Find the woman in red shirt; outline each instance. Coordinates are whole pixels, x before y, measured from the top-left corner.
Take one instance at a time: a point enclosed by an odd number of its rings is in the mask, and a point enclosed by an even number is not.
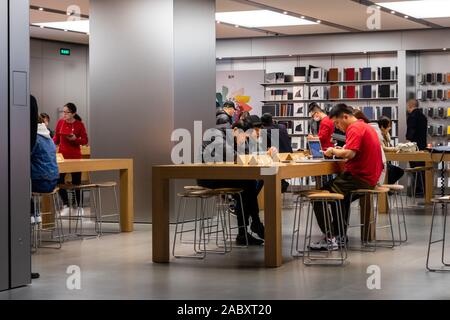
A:
[[[63,155],[65,159],[82,159],[81,150],[81,145],[85,145],[88,143],[88,139],[85,127],[80,117],[77,113],[77,107],[72,103],[67,103],[63,109],[63,118],[58,121],[55,131],[55,135],[53,139],[56,145],[59,145],[59,152]],[[65,208],[69,205],[68,200],[67,191],[60,188],[59,193],[62,199]],[[81,172],[71,173],[73,184],[77,185],[81,184]],[[64,184],[65,178],[65,173],[61,173],[58,183],[60,184]],[[80,201],[80,192],[76,191],[76,198],[78,204]]]

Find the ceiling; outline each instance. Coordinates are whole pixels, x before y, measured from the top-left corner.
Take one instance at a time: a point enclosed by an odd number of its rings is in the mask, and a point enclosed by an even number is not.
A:
[[[216,0],[216,12],[257,10],[266,9],[281,12],[286,11],[290,15],[299,17],[303,16],[313,21],[320,20],[320,24],[298,26],[261,28],[251,28],[237,27],[223,23],[216,23],[216,39],[298,35],[302,35],[326,33],[371,32],[393,30],[424,29],[450,27],[450,18],[426,19],[406,18],[400,14],[391,14],[389,10],[381,10],[380,15],[381,29],[371,30],[367,27],[367,21],[370,16],[366,9],[375,2],[404,1],[407,0],[376,0],[372,1],[366,0]],[[74,5],[78,6],[83,19],[88,19],[89,11],[89,0],[30,0],[30,24],[44,22],[64,21],[68,18],[65,14],[69,6]],[[68,32],[30,26],[31,37],[80,43],[88,43],[90,38],[87,34]],[[53,12],[39,11],[38,7],[49,9]]]

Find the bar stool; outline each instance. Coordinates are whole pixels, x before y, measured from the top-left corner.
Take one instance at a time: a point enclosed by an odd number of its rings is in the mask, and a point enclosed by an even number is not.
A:
[[[420,172],[425,172],[433,169],[433,167],[427,166],[418,166],[420,167],[408,168],[404,169],[405,173],[409,173],[409,174],[414,176],[413,181],[413,187],[412,194],[414,202],[414,206],[416,203],[416,192],[418,176]],[[422,179],[421,179],[423,191],[425,194],[425,183],[423,175],[421,175]]]
[[[72,215],[72,207],[73,206],[69,205],[69,217],[63,217],[64,220],[69,220],[69,234],[63,237],[69,237],[74,234],[72,234],[72,220],[76,220],[74,235],[85,237],[96,237],[98,233],[94,234],[83,234],[83,218],[88,218],[95,219],[96,226],[95,228],[97,231],[97,205],[95,199],[95,191],[97,187],[96,184],[82,184],[78,185],[70,184],[62,184],[58,187],[67,191],[69,198],[69,204],[74,203],[77,207],[76,211],[76,215]],[[84,214],[84,196],[87,191],[90,195],[89,199],[92,200],[91,205],[91,214],[88,216]],[[80,191],[80,203],[77,203],[76,197],[75,195],[76,191]],[[78,223],[80,223],[80,233],[78,233]],[[92,208],[94,213],[92,215]]]
[[[428,245],[426,265],[426,269],[433,272],[443,271],[446,272],[450,271],[449,266],[450,268],[450,263],[445,262],[445,249],[446,231],[447,213],[448,205],[450,202],[450,196],[443,196],[445,197],[440,197],[432,199],[433,205],[432,217],[431,224],[429,240]],[[434,222],[436,214],[436,208],[439,203],[442,207],[443,220],[443,225],[442,238],[437,240],[432,240],[434,226]],[[429,261],[430,257],[431,245],[442,241],[441,258],[441,268],[436,268],[430,267]]]
[[[340,254],[340,257],[330,257],[332,253],[332,249],[329,246],[326,251],[326,255],[311,255],[311,250],[306,250],[307,244],[309,248],[311,244],[313,219],[314,215],[313,210],[315,203],[322,205],[323,211],[323,217],[325,224],[325,234],[327,235],[331,233],[331,229],[332,223],[331,218],[332,216],[329,207],[331,205],[335,205],[337,210],[338,238],[343,239],[344,224],[341,205],[340,203],[345,197],[341,194],[320,192],[322,193],[316,193],[310,194],[306,197],[309,201],[306,225],[306,229],[304,246],[303,263],[306,265],[335,265],[337,264],[344,265],[347,258],[347,250],[345,242],[340,244],[339,250]]]
[[[407,242],[408,238],[406,221],[404,209],[403,202],[401,194],[404,189],[404,186],[397,184],[385,184],[380,187],[388,188],[391,194],[388,193],[389,199],[389,208],[393,208],[395,205],[396,211],[398,225],[399,239],[399,244]],[[400,216],[398,198],[400,198],[400,206],[402,218],[402,221],[400,221]],[[403,240],[402,233],[402,224],[404,231],[405,237]]]
[[[46,193],[42,193],[32,192],[32,198],[34,206],[34,214],[35,218],[39,216],[48,216],[54,220],[46,223],[45,219],[40,223],[35,223],[32,227],[32,247],[34,247],[36,252],[38,247],[52,248],[59,249],[62,247],[63,236],[62,235],[62,222],[60,214],[60,208],[58,200],[58,193],[59,189],[55,188],[52,192]],[[50,213],[41,213],[40,209],[41,207],[41,201],[43,196],[49,196],[52,200],[52,207]],[[42,232],[51,232],[51,239],[57,238],[57,240],[50,240],[42,241]],[[43,246],[42,242],[56,243],[58,247],[47,246]],[[53,235],[56,231],[56,237]]]
[[[104,182],[102,183],[95,183],[95,190],[97,190],[97,201],[93,201],[98,203],[98,211],[95,215],[96,223],[96,231],[101,237],[103,234],[102,226],[103,218],[108,217],[114,217],[119,216],[119,230],[111,232],[109,231],[106,233],[120,233],[120,211],[119,207],[116,186],[117,188],[117,182]],[[104,213],[102,203],[101,190],[112,189],[114,196],[115,212],[107,214]]]
[[[366,232],[365,233],[366,235],[362,242],[362,247],[359,249],[368,248],[374,252],[376,251],[377,243],[390,242],[393,244],[386,247],[393,248],[395,245],[395,241],[392,220],[390,208],[389,207],[387,213],[389,221],[389,224],[382,226],[377,226],[378,216],[378,195],[384,193],[388,193],[390,189],[377,186],[373,189],[359,189],[355,190],[350,193],[350,203],[352,203],[354,198],[357,197],[364,196],[366,201],[368,200],[373,200],[374,206],[374,210],[373,217],[368,222],[368,227],[366,230],[366,215],[363,216],[363,223],[352,226],[349,225],[350,221],[350,212],[349,214],[349,218],[347,222],[347,229],[354,227],[361,227],[365,228]],[[391,240],[377,239],[373,240],[373,245],[369,242],[371,226],[373,225],[377,229],[390,228],[391,234]],[[366,202],[365,207],[368,207]],[[351,205],[349,209],[351,212]],[[376,231],[375,233],[375,239],[376,237]]]
[[[294,218],[292,235],[291,242],[291,253],[292,257],[303,257],[304,251],[299,249],[300,227],[301,213],[303,209],[304,204],[308,202],[307,196],[311,194],[318,193],[330,193],[326,190],[308,189],[298,190],[292,193],[296,196],[295,202]],[[295,243],[295,253],[294,250],[294,241]]]
[[[218,193],[208,189],[208,190],[185,191],[177,194],[180,199],[178,206],[174,237],[172,249],[172,255],[176,258],[189,258],[204,259],[207,253],[206,244],[206,236],[202,233],[212,234],[211,226],[204,227],[204,222],[208,209],[216,208],[216,201]],[[184,255],[176,254],[177,235],[181,234],[192,232],[194,233],[193,247],[194,249],[194,255]],[[184,224],[188,222],[185,220],[186,206],[189,200],[195,200],[195,209],[194,226],[192,229],[184,230]],[[218,221],[221,226],[221,230],[216,230],[217,236],[221,231],[225,249],[222,253],[228,252],[226,240],[224,221],[226,219],[219,213]],[[181,226],[181,231],[178,231],[179,226]],[[208,201],[213,203],[208,204]],[[206,233],[205,230],[209,230]]]
[[[219,206],[221,206],[223,211],[224,216],[228,218],[228,222],[225,218],[225,226],[228,226],[226,236],[227,234],[227,240],[231,241],[230,242],[230,251],[232,250],[233,244],[232,246],[233,240],[232,230],[236,229],[243,228],[245,232],[246,245],[240,246],[242,245],[236,245],[236,247],[248,247],[247,226],[245,222],[245,216],[243,204],[242,195],[243,189],[239,188],[217,188],[212,190],[216,192],[220,199],[224,200],[224,202],[219,202]],[[231,227],[231,214],[228,209],[229,205],[228,201],[229,197],[235,197],[236,195],[239,199],[239,203],[241,210],[241,217],[244,224],[243,226],[239,226]]]

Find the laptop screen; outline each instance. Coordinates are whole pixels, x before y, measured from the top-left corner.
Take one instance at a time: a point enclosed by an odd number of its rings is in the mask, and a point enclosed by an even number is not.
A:
[[[322,159],[324,158],[323,153],[321,149],[321,144],[319,140],[310,140],[308,142],[311,154],[313,159]]]

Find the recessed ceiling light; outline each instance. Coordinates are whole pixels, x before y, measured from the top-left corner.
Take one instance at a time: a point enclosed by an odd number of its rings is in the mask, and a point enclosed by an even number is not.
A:
[[[40,26],[40,28],[44,28],[44,26]]]
[[[378,4],[377,9],[381,9],[381,8]]]
[[[74,21],[67,21],[53,22],[39,23],[35,23],[32,25],[40,26],[57,29],[67,31],[71,31],[83,33],[88,33],[89,31],[89,20],[78,20]]]
[[[391,14],[395,14],[396,12],[392,10],[391,13]]]
[[[381,2],[376,4],[394,11],[400,12],[411,17],[420,18],[441,18],[450,17],[450,1],[446,0],[406,0],[408,1],[394,2]]]
[[[239,28],[239,25],[235,25],[236,28]]]
[[[72,12],[67,12],[67,16],[71,16],[72,14]]]
[[[363,51],[363,54],[367,54],[367,51]]]
[[[286,11],[284,11],[283,14],[287,15],[289,13]]]
[[[69,29],[64,29],[65,32],[69,31],[67,30]]]
[[[219,24],[222,23],[220,21],[216,21],[218,25]]]
[[[300,25],[308,25],[316,23],[296,17],[290,15],[268,10],[251,10],[249,11],[219,12],[216,13],[216,19],[233,25],[238,25],[252,28],[259,27],[291,26]]]
[[[443,48],[443,51],[446,51],[447,49],[448,48]]]
[[[301,19],[305,19],[305,16],[301,16]]]
[[[42,11],[45,9],[41,7],[37,10]]]
[[[321,23],[321,20],[319,20],[315,21],[319,24]]]
[[[407,19],[410,17],[407,15],[405,15],[404,18]]]

